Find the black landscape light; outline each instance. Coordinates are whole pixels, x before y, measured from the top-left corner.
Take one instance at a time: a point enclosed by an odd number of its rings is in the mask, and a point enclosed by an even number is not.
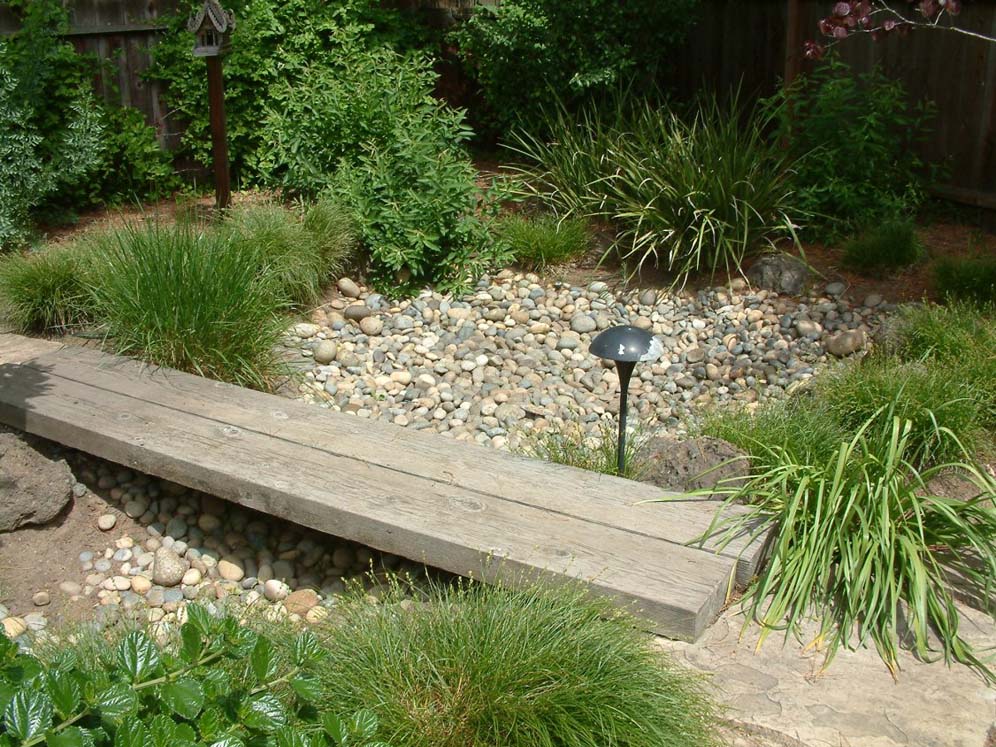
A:
[[[657,360],[664,350],[661,342],[647,331],[628,325],[622,325],[607,329],[595,337],[589,348],[590,352],[599,358],[613,361],[616,366],[620,387],[619,423],[617,453],[617,471],[620,476],[624,475],[625,463],[625,447],[628,389],[631,376],[637,362],[651,362]]]

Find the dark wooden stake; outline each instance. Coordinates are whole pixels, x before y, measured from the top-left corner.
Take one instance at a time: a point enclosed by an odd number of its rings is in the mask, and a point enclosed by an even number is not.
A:
[[[220,56],[206,56],[207,67],[213,164],[217,209],[225,209],[230,205],[231,193],[224,99],[224,90],[222,60]]]

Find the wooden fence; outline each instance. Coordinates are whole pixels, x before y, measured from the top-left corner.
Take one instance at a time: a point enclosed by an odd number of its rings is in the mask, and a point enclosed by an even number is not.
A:
[[[67,36],[79,52],[93,54],[104,62],[97,74],[94,84],[96,90],[107,98],[119,100],[122,104],[139,109],[154,127],[161,144],[171,149],[175,146],[181,133],[170,127],[158,84],[143,79],[143,74],[150,64],[150,49],[162,29],[160,18],[176,9],[179,0],[73,0],[68,3],[71,15],[70,30]],[[0,34],[16,31],[19,26],[18,17],[5,3],[0,3]]]
[[[931,160],[946,164],[952,197],[996,209],[996,45],[943,31],[918,31],[905,39],[891,38],[875,43],[868,36],[853,37],[837,46],[844,59],[864,71],[880,63],[888,74],[901,78],[914,98],[930,98],[939,107],[933,134],[922,154]],[[684,48],[674,55],[666,75],[680,94],[690,95],[703,86],[722,92],[738,84],[746,94],[761,95],[774,91],[785,71],[788,25],[787,0],[701,0],[697,23]],[[71,0],[72,28],[69,37],[78,48],[111,62],[112,74],[95,82],[107,96],[120,96],[121,102],[139,108],[156,128],[162,144],[172,147],[180,133],[172,131],[156,85],[143,80],[141,74],[149,65],[149,47],[155,43],[160,16],[177,8],[177,0]],[[983,33],[996,34],[996,2],[967,2],[958,24]],[[799,26],[803,38],[817,37],[817,20],[829,10],[833,0],[802,0]],[[444,9],[456,15],[478,4],[494,4],[498,0],[393,0],[394,6]],[[0,33],[16,30],[16,17],[0,2]]]

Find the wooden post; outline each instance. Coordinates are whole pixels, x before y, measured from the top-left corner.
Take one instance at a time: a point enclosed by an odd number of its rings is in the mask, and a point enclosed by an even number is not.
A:
[[[784,81],[786,87],[790,86],[802,71],[803,57],[803,37],[801,0],[788,0],[787,7],[786,42]]]
[[[216,196],[216,207],[220,210],[226,209],[230,203],[231,195],[224,98],[222,59],[220,55],[206,57],[207,66],[213,165]]]

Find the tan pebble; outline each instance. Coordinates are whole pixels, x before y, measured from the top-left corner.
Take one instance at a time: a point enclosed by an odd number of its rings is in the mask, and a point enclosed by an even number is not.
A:
[[[40,591],[33,594],[32,601],[35,606],[47,606],[51,601],[49,593],[46,591]]]
[[[164,618],[166,613],[160,608],[150,608],[148,611],[148,620],[153,623],[160,622]]]
[[[3,627],[4,631],[8,638],[13,639],[23,634],[27,631],[27,626],[22,618],[10,616],[3,619],[0,623]]]
[[[218,562],[218,571],[220,576],[227,581],[240,581],[244,575],[244,569],[240,564],[231,559],[223,559]]]
[[[152,581],[144,576],[139,575],[131,578],[131,588],[135,593],[144,595],[152,588]]]
[[[288,595],[283,602],[289,613],[301,615],[304,615],[318,604],[319,598],[316,592],[311,589],[300,589]]]
[[[112,514],[103,514],[97,518],[97,527],[102,531],[108,531],[114,528],[117,520],[116,516]]]
[[[134,547],[135,543],[132,537],[126,535],[116,540],[115,545],[118,549],[130,549]]]
[[[132,586],[132,580],[125,576],[114,576],[112,579],[113,588],[118,591],[124,591],[130,589]]]
[[[196,568],[192,567],[184,574],[180,584],[187,586],[195,586],[200,583],[202,579],[202,572]]]
[[[316,606],[307,611],[305,618],[308,622],[314,624],[326,618],[329,614],[329,610],[325,607],[320,606]]]

